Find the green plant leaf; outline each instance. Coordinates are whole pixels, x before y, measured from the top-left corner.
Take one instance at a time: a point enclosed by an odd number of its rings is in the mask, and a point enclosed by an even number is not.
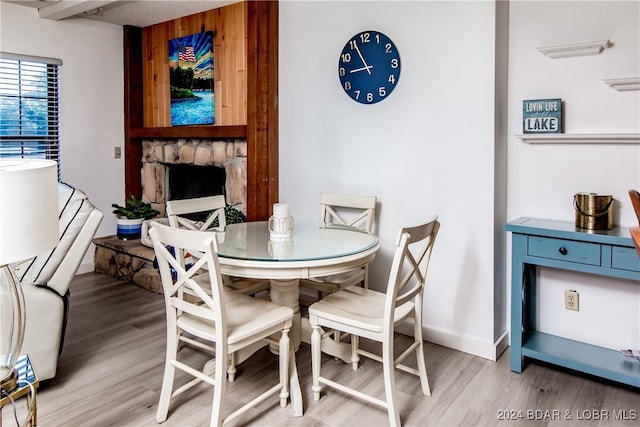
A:
[[[157,210],[153,209],[151,205],[137,198],[132,194],[129,198],[125,200],[125,207],[114,203],[112,206],[114,208],[113,213],[119,216],[123,216],[129,219],[148,219],[156,216],[161,213]]]
[[[225,219],[227,224],[241,223],[246,222],[246,216],[240,211],[231,205],[227,205],[224,210],[225,214]],[[209,229],[219,227],[218,218],[215,218],[212,223],[209,227]],[[207,218],[207,220],[211,214],[212,216],[211,212]]]

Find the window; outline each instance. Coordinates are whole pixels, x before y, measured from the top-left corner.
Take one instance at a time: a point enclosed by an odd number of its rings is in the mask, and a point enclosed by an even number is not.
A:
[[[1,52],[0,57],[0,157],[38,158],[59,161],[59,98],[58,71],[61,61],[54,59],[24,56]]]

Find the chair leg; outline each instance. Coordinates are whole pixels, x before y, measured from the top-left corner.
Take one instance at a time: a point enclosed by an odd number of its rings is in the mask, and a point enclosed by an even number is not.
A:
[[[222,343],[218,342],[216,346],[215,373],[214,380],[214,388],[211,417],[210,426],[221,426],[223,422],[223,416],[224,397],[227,379],[226,380],[225,370],[228,358],[220,356],[227,354],[227,347]]]
[[[174,338],[178,335],[173,331],[168,331],[168,335],[163,379],[156,417],[156,421],[159,423],[166,421],[173,388],[173,384],[175,373],[175,368],[171,361],[177,359],[178,341]]]
[[[235,379],[235,375],[237,371],[236,366],[236,360],[235,353],[233,353],[228,356],[228,365],[227,370],[228,380],[231,384]]]
[[[320,326],[312,323],[311,345],[312,367],[312,388],[314,400],[320,400],[320,393],[321,389],[319,381],[320,374],[321,360],[321,339]]]
[[[427,374],[424,354],[422,334],[421,321],[420,323],[414,322],[414,339],[418,344],[415,351],[417,360],[417,365],[423,394],[426,396],[430,396],[431,394]]]
[[[289,328],[287,328],[282,330],[281,337],[279,341],[279,365],[280,383],[282,387],[279,397],[280,397],[280,405],[282,408],[286,407],[289,396],[289,365],[290,349]]]
[[[352,334],[351,337],[351,342],[352,354],[351,358],[352,364],[352,368],[355,372],[356,371],[358,370],[359,360],[358,350],[359,348],[359,336]]]
[[[179,331],[176,335],[176,339],[177,351],[179,351],[184,347],[184,343],[181,339],[182,335],[183,335],[182,331]]]
[[[393,349],[393,340],[386,339],[383,343],[382,357],[383,359],[383,373],[388,414],[389,422],[390,426],[399,426],[401,425],[397,403],[395,383],[395,367]]]

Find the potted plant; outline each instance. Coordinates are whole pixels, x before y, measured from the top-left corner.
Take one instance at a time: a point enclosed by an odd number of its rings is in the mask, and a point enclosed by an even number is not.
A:
[[[240,223],[246,222],[246,216],[240,211],[231,205],[227,205],[224,209],[225,221],[227,225],[231,224]],[[219,224],[218,218],[215,218],[212,222],[208,229],[218,228]],[[207,219],[213,214],[214,213],[210,213]]]
[[[158,210],[153,209],[151,205],[131,195],[128,199],[125,200],[125,205],[112,204],[114,214],[118,215],[117,222],[117,237],[124,240],[140,238],[141,234],[142,223],[145,219],[149,219],[160,214]]]

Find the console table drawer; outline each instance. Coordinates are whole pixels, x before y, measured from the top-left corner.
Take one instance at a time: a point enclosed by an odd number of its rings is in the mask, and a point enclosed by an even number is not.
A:
[[[570,262],[593,265],[597,266],[601,265],[601,245],[597,243],[591,243],[560,239],[535,236],[529,236],[528,247],[528,255]]]
[[[612,249],[612,268],[627,270],[640,272],[640,260],[635,249],[636,248],[632,248],[615,246]]]

